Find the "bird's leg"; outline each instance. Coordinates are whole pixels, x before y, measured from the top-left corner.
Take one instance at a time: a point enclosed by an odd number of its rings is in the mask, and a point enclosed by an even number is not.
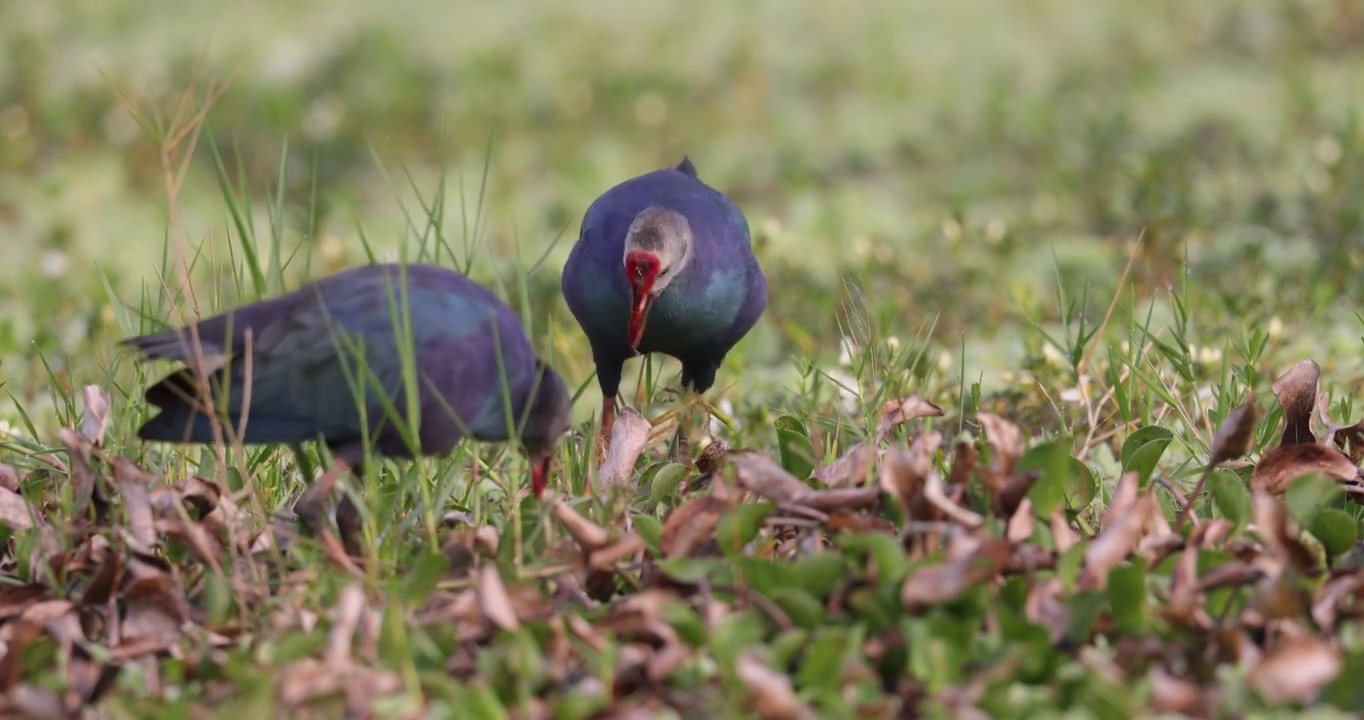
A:
[[[601,428],[596,442],[598,466],[604,462],[608,451],[617,403],[616,396],[603,396],[601,419]]]

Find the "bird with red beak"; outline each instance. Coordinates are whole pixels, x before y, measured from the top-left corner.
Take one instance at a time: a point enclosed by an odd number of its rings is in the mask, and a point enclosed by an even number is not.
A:
[[[624,361],[634,356],[660,352],[682,362],[682,389],[693,394],[703,393],[714,384],[716,372],[728,352],[751,330],[767,306],[767,283],[752,249],[747,220],[731,199],[700,180],[693,164],[686,157],[678,166],[661,169],[620,183],[595,200],[585,213],[579,237],[565,266],[561,282],[566,302],[589,340],[603,396],[601,444],[609,442]]]

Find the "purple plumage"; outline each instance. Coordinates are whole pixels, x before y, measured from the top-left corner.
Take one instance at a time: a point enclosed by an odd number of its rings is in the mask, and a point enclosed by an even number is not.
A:
[[[561,280],[566,303],[589,339],[603,397],[603,432],[609,438],[623,363],[635,354],[663,353],[681,361],[683,387],[701,394],[711,387],[725,355],[752,329],[767,305],[767,282],[752,250],[747,220],[734,202],[699,179],[692,163],[685,157],[678,166],[657,170],[620,183],[596,199],[585,213],[579,238],[569,256]]]
[[[215,441],[214,423],[200,399],[196,368],[209,377],[214,411],[224,433],[240,431],[242,443],[297,443],[319,439],[352,469],[362,461],[366,440],[378,454],[398,458],[444,454],[465,437],[488,442],[515,438],[533,461],[533,485],[538,496],[556,446],[569,427],[570,397],[559,374],[536,357],[516,315],[491,292],[456,271],[432,265],[372,265],[346,270],[278,297],[247,305],[185,327],[122,341],[150,358],[174,360],[186,365],[146,390],[146,401],[162,410],[142,426],[138,435],[149,440],[202,443]],[[415,377],[420,428],[415,449],[404,431],[409,416],[405,381]]]

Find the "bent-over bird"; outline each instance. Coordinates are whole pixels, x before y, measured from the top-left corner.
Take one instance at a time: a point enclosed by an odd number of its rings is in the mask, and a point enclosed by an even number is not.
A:
[[[456,271],[436,266],[387,264],[353,268],[303,286],[287,294],[241,307],[184,327],[123,340],[149,358],[174,360],[186,364],[146,390],[145,399],[161,410],[138,430],[142,439],[203,444],[234,435],[247,444],[324,442],[337,462],[318,484],[334,485],[337,473],[361,467],[367,442],[377,454],[400,459],[445,454],[466,436],[482,441],[516,440],[532,462],[532,487],[537,497],[544,486],[554,451],[570,425],[570,396],[558,372],[536,357],[516,314],[492,292]],[[409,418],[406,379],[415,377],[418,448],[411,447],[403,430]],[[196,378],[209,378],[213,405],[205,407]],[[210,412],[221,421],[219,436]]]
[[[591,204],[584,215],[579,236],[566,263],[560,283],[568,306],[589,340],[602,394],[602,442],[609,442],[623,365],[629,357],[659,352],[681,361],[683,390],[702,394],[714,384],[716,371],[729,351],[756,323],[767,305],[767,283],[752,249],[746,217],[729,198],[700,180],[692,162],[685,156],[677,166],[660,169],[625,181],[609,189]],[[679,423],[678,446],[685,439]]]

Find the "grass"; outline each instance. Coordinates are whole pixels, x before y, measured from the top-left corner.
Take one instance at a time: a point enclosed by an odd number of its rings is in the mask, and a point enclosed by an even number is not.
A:
[[[1331,422],[1352,423],[1364,373],[1360,210],[1364,18],[1351,2],[1019,2],[994,6],[809,0],[775,5],[526,2],[502,9],[407,0],[399,4],[176,6],[152,14],[128,2],[0,9],[0,223],[12,253],[0,269],[0,524],[7,546],[0,564],[0,687],[11,710],[55,717],[88,704],[112,717],[263,713],[484,717],[972,716],[1354,716],[1364,704],[1352,681],[1364,661],[1358,621],[1357,431],[1311,420],[1314,443],[1283,436],[1325,393]],[[179,448],[137,442],[141,389],[154,374],[113,349],[118,338],[277,293],[345,266],[398,257],[459,267],[506,299],[575,392],[575,430],[557,455],[553,500],[526,496],[526,462],[509,448],[468,444],[439,461],[373,464],[360,487],[368,552],[355,576],[281,517],[318,452],[234,446]],[[733,420],[709,428],[735,454],[684,467],[650,443],[620,490],[594,488],[596,387],[586,345],[558,295],[558,274],[588,202],[613,183],[686,155],[744,208],[772,288],[767,316],[727,361],[709,398]],[[648,417],[665,413],[676,362],[628,365],[624,393]],[[1179,520],[1187,494],[1201,482],[1190,523]]]

